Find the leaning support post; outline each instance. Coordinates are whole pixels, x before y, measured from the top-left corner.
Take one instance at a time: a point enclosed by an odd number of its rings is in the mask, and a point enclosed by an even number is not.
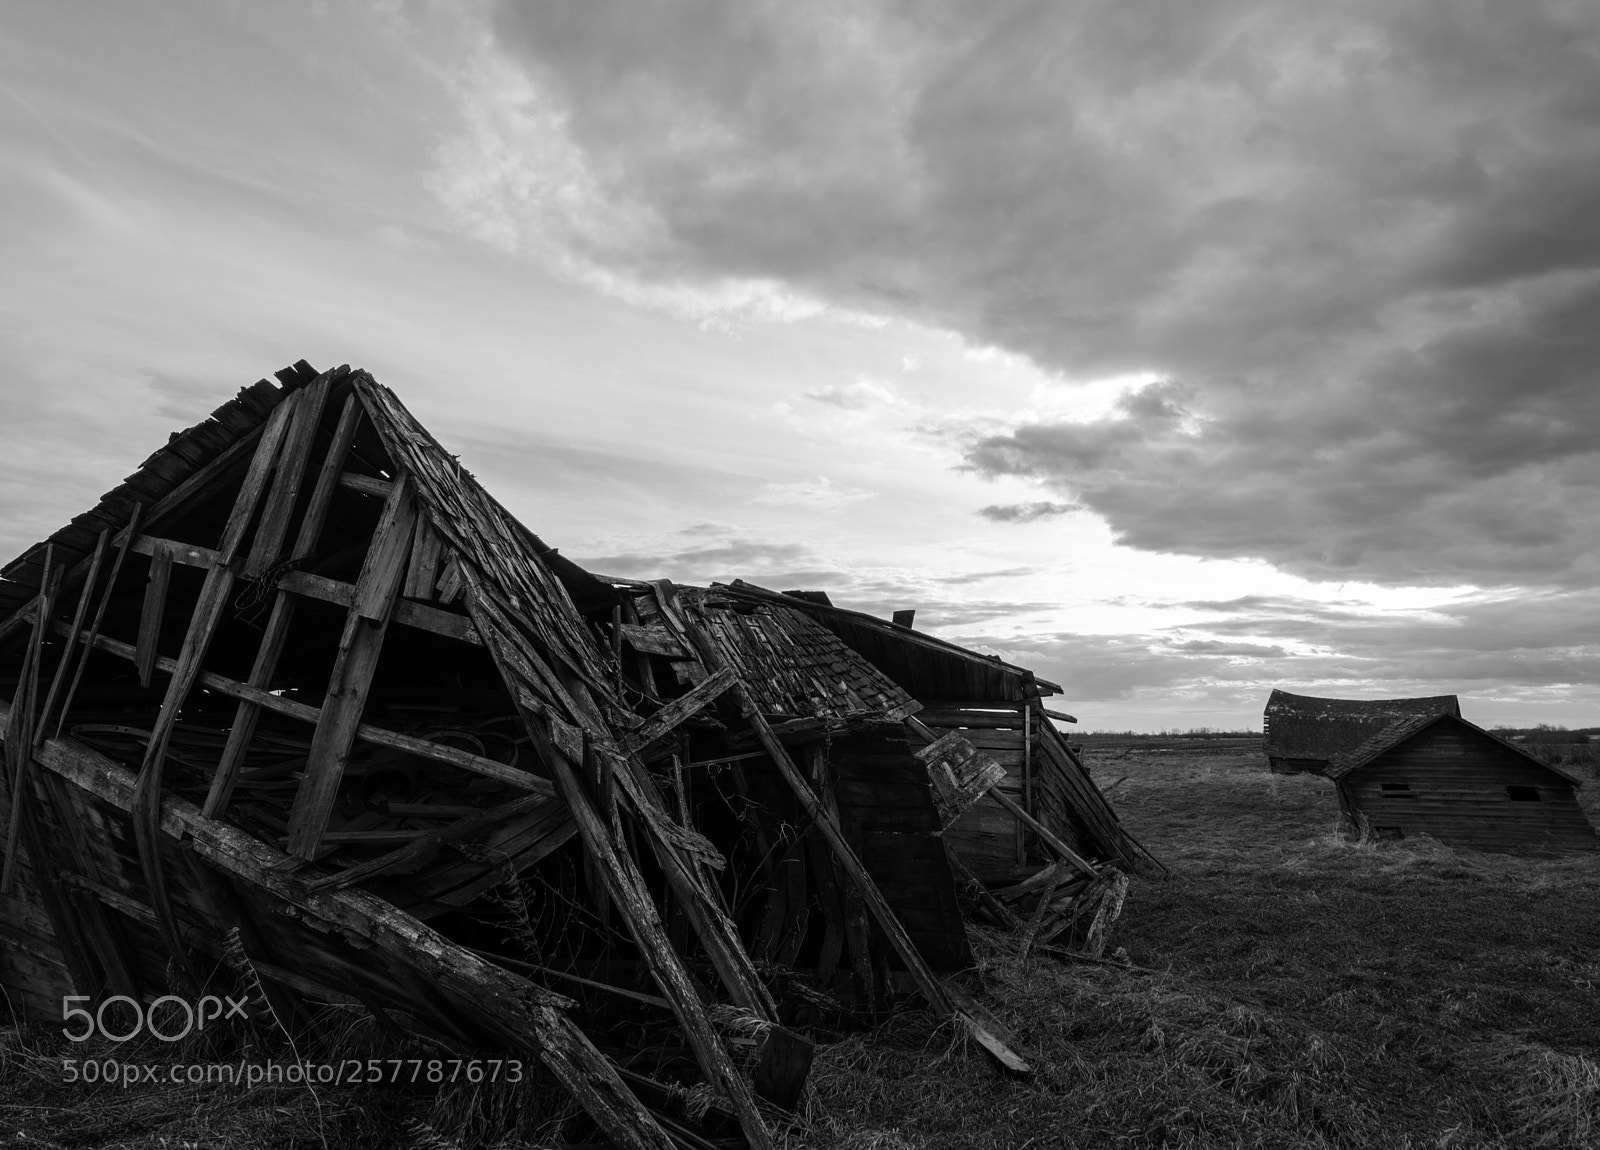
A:
[[[972,1000],[958,1001],[959,993],[944,985],[927,965],[871,877],[846,840],[835,818],[817,797],[761,713],[742,682],[735,687],[740,708],[803,809],[827,841],[850,879],[858,886],[870,912],[932,1006],[941,1013],[953,1015],[965,1025],[971,1035],[1006,1069],[1020,1073],[1029,1073],[1032,1067],[1005,1042],[995,1021]]]

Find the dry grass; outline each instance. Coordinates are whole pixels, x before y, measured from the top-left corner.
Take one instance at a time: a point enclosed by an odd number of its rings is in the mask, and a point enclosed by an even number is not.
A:
[[[992,1006],[1017,1028],[1045,1068],[1031,1081],[1008,1080],[923,1015],[909,1015],[883,1034],[824,1050],[815,1076],[816,1097],[791,1142],[808,1147],[1353,1147],[1473,1150],[1600,1146],[1600,854],[1543,857],[1462,852],[1426,839],[1389,844],[1353,841],[1341,832],[1332,784],[1315,776],[1273,776],[1257,754],[1194,747],[1107,752],[1097,777],[1126,780],[1115,792],[1122,818],[1176,873],[1168,882],[1135,881],[1114,941],[1157,975],[988,955],[981,973]],[[1584,796],[1593,819],[1600,795]]]
[[[1190,1148],[1505,1150],[1600,1147],[1600,857],[1473,854],[1423,839],[1375,845],[1341,834],[1331,784],[1319,777],[1270,775],[1257,754],[1200,746],[1177,753],[1116,752],[1096,773],[1109,781],[1126,775],[1115,796],[1124,820],[1176,873],[1168,882],[1135,881],[1112,944],[1155,973],[1014,958],[1004,940],[981,935],[972,985],[1018,1034],[1039,1069],[1028,1079],[1006,1077],[954,1027],[917,1009],[820,1049],[804,1110],[781,1136],[787,1149],[898,1150],[911,1147]],[[451,1147],[544,1145],[562,1110],[550,1089],[479,1093],[323,1089],[315,1102],[302,1087],[193,1093],[62,1086],[59,1047],[46,1031],[0,1033],[0,1144],[75,1147]],[[359,1030],[340,1040],[352,1051],[376,1040]],[[1584,796],[1592,817],[1600,816],[1600,794]]]

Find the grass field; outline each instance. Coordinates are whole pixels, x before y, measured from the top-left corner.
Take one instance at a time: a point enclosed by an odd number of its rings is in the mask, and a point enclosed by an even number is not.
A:
[[[1600,855],[1539,858],[1459,852],[1422,839],[1378,845],[1353,843],[1340,833],[1333,784],[1317,776],[1272,776],[1256,748],[1153,741],[1088,753],[1098,781],[1109,786],[1124,821],[1175,873],[1167,882],[1135,881],[1114,941],[1150,974],[991,955],[982,973],[991,1001],[1049,1067],[1033,1081],[1005,1081],[947,1035],[904,1020],[875,1042],[856,1040],[827,1051],[810,1145],[847,1147],[1256,1147],[1507,1148],[1600,1146]]]
[[[1331,783],[1312,776],[1273,776],[1250,743],[1150,742],[1091,749],[1088,758],[1126,822],[1175,872],[1167,881],[1135,880],[1112,945],[1124,947],[1135,970],[1012,957],[1009,941],[981,936],[975,982],[1040,1067],[1030,1079],[1006,1078],[949,1026],[916,1009],[902,1012],[874,1033],[846,1036],[820,1049],[804,1114],[783,1136],[787,1146],[891,1150],[901,1147],[1372,1147],[1398,1150],[1600,1146],[1600,854],[1550,858],[1463,853],[1423,840],[1363,845],[1340,835]],[[59,1043],[40,1030],[0,1035],[0,1144],[89,1147],[474,1145],[473,1131],[494,1131],[504,1145],[539,1145],[504,1133],[536,1126],[538,1101],[485,1094],[497,1106],[526,1113],[485,1114],[471,1096],[323,1089],[315,1099],[302,1088],[174,1092],[62,1086]]]

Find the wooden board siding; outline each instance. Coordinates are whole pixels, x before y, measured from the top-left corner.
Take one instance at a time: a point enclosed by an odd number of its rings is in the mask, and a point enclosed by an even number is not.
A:
[[[984,701],[937,700],[926,704],[917,717],[940,734],[958,730],[968,742],[994,759],[1007,773],[996,786],[1019,804],[1024,802],[1024,735],[1017,705]],[[1017,858],[1017,819],[991,799],[978,802],[947,828],[943,836],[977,878],[992,882],[1014,882],[1034,868]]]
[[[19,861],[11,894],[0,894],[0,935],[6,942],[0,949],[0,1023],[10,1017],[19,1021],[42,1021],[61,1018],[61,997],[73,993],[70,977],[33,876],[33,861],[24,854]],[[0,786],[0,826],[9,825],[9,790]]]
[[[971,955],[940,830],[940,822],[925,768],[914,756],[904,735],[859,737],[834,740],[829,754],[842,830],[925,961],[935,970],[961,969],[971,965]]]
[[[1389,750],[1340,781],[1341,801],[1367,818],[1375,831],[1394,827],[1406,835],[1429,834],[1443,841],[1485,849],[1508,849],[1521,846],[1567,849],[1600,847],[1600,840],[1579,806],[1569,783],[1521,755],[1465,727],[1439,725]],[[1540,801],[1513,801],[1506,788],[1513,786],[1536,788]],[[1408,784],[1410,798],[1384,792],[1383,784]]]

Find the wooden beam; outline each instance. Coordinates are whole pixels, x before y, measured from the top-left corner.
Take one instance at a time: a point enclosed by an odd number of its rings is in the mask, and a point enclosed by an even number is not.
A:
[[[1015,817],[1020,824],[1032,831],[1065,861],[1087,875],[1093,877],[1100,877],[1100,872],[1075,852],[1047,827],[1036,819],[997,785],[989,789],[986,793]],[[906,726],[929,744],[936,742],[942,736],[915,717],[906,719]]]
[[[338,477],[338,486],[366,495],[387,499],[391,491],[392,485],[390,481],[350,472],[342,472]]]
[[[190,802],[167,796],[162,805],[162,831],[169,838],[187,838],[198,857],[281,904],[324,931],[360,940],[377,957],[411,971],[444,994],[457,1011],[513,1049],[528,1049],[542,1061],[617,1144],[630,1150],[674,1150],[673,1144],[621,1080],[613,1064],[601,1054],[563,1012],[569,1000],[511,972],[487,962],[382,899],[359,891],[313,892],[304,881],[282,869],[289,857],[222,821],[206,819]],[[116,808],[130,811],[136,781],[121,765],[69,739],[51,739],[40,749],[40,764]],[[10,711],[0,703],[0,722]]]
[[[482,644],[467,617],[424,604],[400,600],[395,605],[391,621],[474,645]],[[290,570],[283,573],[276,584],[281,591],[349,608],[355,598],[354,585],[308,572]],[[212,549],[141,534],[133,541],[131,548],[135,553],[150,554],[163,549],[170,551],[174,562],[206,570],[216,564],[219,553]]]
[[[693,855],[715,849],[688,826],[675,823],[638,756],[622,753],[589,703],[589,728],[601,754],[616,757],[614,776],[635,813],[669,886],[689,918],[713,966],[735,1003],[766,1021],[777,1021],[776,1005],[754,969],[735,929]],[[470,563],[457,563],[470,589],[468,604],[481,635],[499,634],[501,643],[489,647],[508,684],[542,682],[555,691],[572,716],[583,714],[582,706],[552,669],[540,665],[538,653],[517,642],[515,624],[495,605]],[[565,721],[535,699],[525,687],[513,692],[520,703],[549,725],[552,745],[572,763],[581,755],[581,741],[562,737]]]
[[[260,501],[288,423],[303,393],[295,392],[274,408],[266,423],[220,538],[217,565],[208,570],[194,608],[142,761],[133,798],[133,830],[145,881],[166,945],[180,968],[196,986],[201,981],[190,963],[168,895],[159,852],[159,813],[167,745],[179,714],[201,670],[201,666],[229,599],[234,577],[233,560]]]
[[[1069,714],[1040,706],[1038,709],[1040,713],[1049,718],[1071,724],[1077,724],[1079,719]]]
[[[549,780],[523,770],[449,746],[363,723],[356,730],[356,737],[364,742],[406,752],[430,760],[446,763],[536,793],[551,796],[556,793]],[[239,699],[243,699],[293,719],[315,725],[321,716],[318,708],[284,698],[216,673],[201,671],[199,685]],[[134,658],[134,647],[102,635],[94,639],[96,648],[129,661]],[[176,660],[162,655],[157,661],[157,669],[170,674],[175,670]],[[57,634],[66,634],[66,624],[56,623]]]
[[[157,653],[159,634],[169,590],[173,558],[169,549],[157,547],[152,554],[139,625],[137,642],[138,658],[136,662],[140,685],[147,688],[151,685],[154,663]]]
[[[102,621],[131,542],[137,532],[141,518],[143,504],[135,503],[131,512],[128,524],[120,535],[116,555],[105,587],[97,606],[90,628],[88,641],[84,643],[81,655],[76,664],[53,734],[59,734],[60,728],[71,708],[82,674],[94,645],[94,638],[98,636]],[[75,638],[78,633],[75,628],[71,637]],[[76,642],[70,645],[76,650]]]
[[[403,576],[416,520],[416,510],[408,477],[403,473],[395,483],[381,515],[359,577],[310,750],[306,768],[289,819],[289,853],[308,860],[315,855],[327,825],[372,682],[392,608]]]
[[[79,649],[75,644],[68,643],[64,646],[43,705],[40,710],[34,735],[35,746],[44,740],[58,693]],[[110,532],[108,528],[102,530],[97,540],[88,575],[80,588],[71,626],[74,634],[81,628],[109,542]]]
[[[723,668],[678,698],[667,703],[641,725],[626,736],[622,748],[625,753],[638,753],[651,744],[659,740],[710,705],[734,684],[736,677],[731,669]]]
[[[812,790],[779,740],[774,735],[746,687],[741,682],[736,689],[746,719],[757,732],[778,770],[832,849],[849,878],[856,884],[870,912],[932,1006],[938,1012],[953,1015],[964,1024],[973,1038],[1007,1069],[1019,1073],[1031,1072],[1029,1064],[1009,1047],[988,1018],[974,1013],[966,1003],[958,1005],[956,997],[927,965],[862,863],[846,840],[837,821]]]
[[[716,1092],[730,1103],[752,1150],[769,1150],[775,1143],[748,1086],[735,1068],[666,933],[657,910],[630,855],[614,842],[608,819],[595,807],[586,787],[568,761],[543,732],[539,717],[523,710],[524,725],[542,756],[552,767],[556,782],[571,812],[590,857],[599,870],[611,902],[619,908],[622,917],[656,983],[670,1002],[703,1074]]]
[[[302,560],[310,556],[317,546],[333,492],[332,478],[343,464],[362,411],[354,394],[347,397],[319,473],[318,480],[291,550],[291,559]],[[206,817],[219,817],[227,808],[259,717],[260,704],[241,699],[203,808]],[[295,612],[296,600],[286,589],[287,579],[280,578],[272,609],[249,676],[249,686],[264,690],[269,686],[286,642]],[[316,403],[319,414],[324,403]]]
[[[24,811],[32,797],[28,782],[32,764],[33,728],[44,636],[49,629],[58,582],[53,560],[54,547],[46,544],[40,594],[35,602],[33,627],[25,650],[12,705],[14,720],[7,732],[5,755],[11,789],[8,826],[4,846],[4,863],[0,870],[0,894],[10,893],[15,875],[23,825],[30,822]]]
[[[278,459],[272,488],[266,500],[243,572],[245,578],[258,578],[276,562],[287,532],[335,373],[331,371],[323,374],[297,395],[297,404]]]

